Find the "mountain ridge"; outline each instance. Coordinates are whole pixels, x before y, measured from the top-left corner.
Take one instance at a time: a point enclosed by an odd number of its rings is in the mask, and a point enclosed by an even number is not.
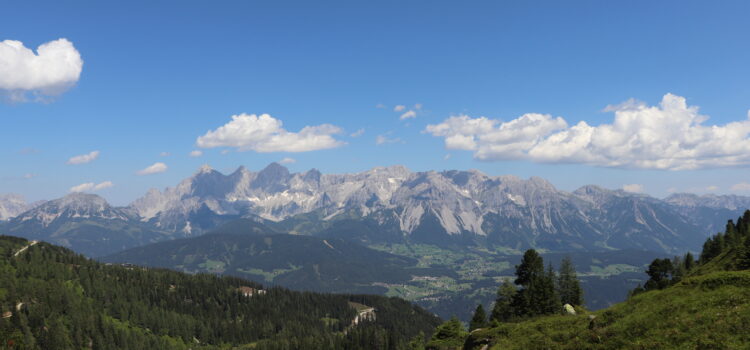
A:
[[[120,217],[126,225],[161,233],[147,240],[188,237],[202,234],[230,221],[243,218],[265,222],[274,227],[286,227],[282,231],[316,235],[336,226],[339,220],[358,220],[368,223],[370,233],[359,239],[367,241],[409,241],[442,245],[499,245],[519,249],[531,247],[555,250],[638,249],[671,252],[697,249],[708,234],[721,230],[728,219],[736,218],[750,203],[750,197],[679,194],[660,199],[646,195],[587,185],[570,192],[557,189],[547,180],[537,177],[523,179],[512,175],[490,176],[476,170],[457,170],[414,172],[403,166],[377,167],[363,172],[346,174],[323,174],[315,169],[294,173],[277,163],[272,163],[256,173],[242,166],[226,175],[205,165],[175,186],[162,190],[152,189],[126,207],[112,207],[89,195],[68,195],[89,199],[99,211],[95,216],[106,221],[112,215]],[[23,234],[16,227],[20,222],[36,220],[44,230],[53,218],[32,209],[16,216],[3,225],[5,232]],[[44,237],[31,232],[29,238]]]

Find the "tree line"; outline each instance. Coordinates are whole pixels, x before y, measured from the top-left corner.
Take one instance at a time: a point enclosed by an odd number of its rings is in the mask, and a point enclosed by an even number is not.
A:
[[[557,272],[550,263],[546,268],[542,257],[533,249],[529,249],[524,253],[521,263],[515,267],[515,280],[506,279],[499,287],[494,305],[488,317],[483,305],[479,304],[476,308],[470,323],[468,331],[487,327],[494,323],[505,322],[518,322],[531,317],[562,313],[564,305],[568,304],[573,307],[579,307],[584,304],[583,293],[574,265],[570,257],[564,257]],[[460,347],[468,334],[459,320],[455,317],[438,326],[430,341],[426,345],[426,349],[436,349]]]
[[[690,251],[683,256],[676,256],[671,259],[667,258],[656,259],[652,261],[646,272],[649,278],[644,285],[639,285],[628,294],[633,296],[646,291],[664,289],[679,282],[693,270],[724,254],[733,254],[722,268],[735,269],[739,270],[750,269],[750,210],[746,210],[736,221],[728,220],[724,231],[707,238],[697,260]]]

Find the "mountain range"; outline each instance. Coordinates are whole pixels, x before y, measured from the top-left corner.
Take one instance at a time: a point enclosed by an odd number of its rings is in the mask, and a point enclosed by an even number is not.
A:
[[[739,216],[750,204],[750,197],[678,194],[663,199],[590,185],[568,192],[557,189],[546,180],[536,177],[524,179],[513,176],[489,176],[478,171],[412,172],[402,166],[380,167],[354,174],[323,174],[316,169],[294,174],[275,162],[256,173],[241,167],[227,175],[205,166],[176,186],[160,190],[153,189],[126,207],[111,207],[100,196],[76,193],[36,206],[27,205],[15,196],[2,197],[0,213],[8,221],[0,226],[0,231],[33,239],[49,240],[91,256],[100,256],[155,241],[201,235],[223,224],[242,218],[263,222],[280,232],[353,238],[367,243],[392,242],[426,243],[441,246],[501,246],[517,250],[533,247],[554,251],[579,251],[633,249],[671,253],[698,249],[709,234],[722,230],[727,220]]]

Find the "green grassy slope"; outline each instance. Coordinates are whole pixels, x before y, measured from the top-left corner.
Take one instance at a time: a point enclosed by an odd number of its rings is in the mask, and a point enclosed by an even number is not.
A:
[[[741,349],[750,347],[750,271],[720,271],[691,277],[667,289],[639,294],[625,302],[591,314],[596,317],[591,322],[588,314],[569,316],[558,315],[538,318],[524,322],[503,324],[472,333],[466,344],[466,349],[478,349],[489,343],[491,349],[709,349]]]

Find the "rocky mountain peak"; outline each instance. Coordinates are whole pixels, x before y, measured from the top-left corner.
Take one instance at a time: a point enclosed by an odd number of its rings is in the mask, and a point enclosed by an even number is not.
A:
[[[26,202],[23,196],[16,194],[6,194],[4,195],[0,195],[0,221],[8,220],[8,219],[12,218],[26,210],[29,206]]]
[[[287,168],[275,162],[273,162],[260,171],[252,183],[251,188],[261,188],[271,192],[277,192],[282,191],[287,187],[286,183],[290,176],[290,174]]]
[[[77,192],[71,193],[61,198],[49,201],[42,204],[17,216],[13,221],[22,221],[37,220],[42,226],[47,226],[54,221],[60,218],[73,219],[104,219],[109,220],[114,219],[127,220],[131,219],[129,214],[125,210],[111,207],[105,199],[97,195]]]
[[[110,207],[106,200],[99,195],[79,192],[71,193],[59,199],[48,202],[47,205],[54,206],[64,209],[98,211],[104,210]]]

